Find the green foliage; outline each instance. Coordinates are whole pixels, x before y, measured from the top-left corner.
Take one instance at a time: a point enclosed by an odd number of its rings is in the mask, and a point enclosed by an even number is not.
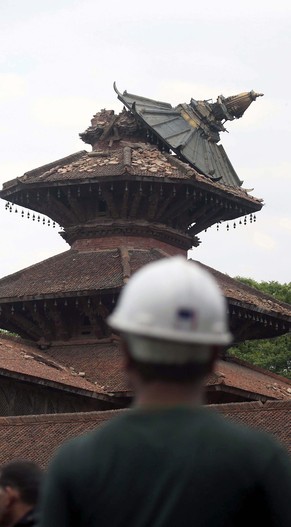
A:
[[[290,333],[276,338],[261,340],[247,341],[229,349],[228,352],[233,355],[277,374],[291,379],[291,342]],[[278,281],[265,282],[263,281],[259,283],[252,279],[248,278],[237,277],[236,279],[273,297],[284,302],[291,304],[291,283],[280,284]]]
[[[229,349],[228,351],[230,354],[275,373],[291,379],[291,339],[289,335],[284,335],[273,339],[269,339],[252,341],[247,341]]]
[[[291,304],[291,282],[282,284],[276,281],[272,281],[268,282],[264,281],[258,282],[250,278],[236,277],[236,281],[237,280],[243,283],[259,290],[266,294],[270,295],[274,297],[278,300]]]
[[[1,335],[6,336],[10,336],[17,337],[18,335],[14,333],[12,333],[6,330],[0,328],[0,337]]]

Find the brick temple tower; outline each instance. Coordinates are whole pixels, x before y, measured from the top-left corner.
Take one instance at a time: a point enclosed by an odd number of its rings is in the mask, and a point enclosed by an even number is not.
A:
[[[134,272],[149,261],[177,254],[187,255],[187,251],[199,244],[198,234],[214,224],[248,217],[252,219],[262,206],[262,200],[254,198],[244,189],[222,146],[217,145],[224,121],[240,117],[258,94],[250,92],[226,99],[220,96],[215,103],[191,100],[191,104],[175,107],[126,93],[120,94],[115,88],[125,107],[117,116],[113,111],[104,110],[94,115],[89,128],[79,137],[93,148],[90,152],[82,151],[26,173],[21,177],[4,184],[0,196],[7,201],[7,210],[18,210],[20,216],[27,215],[38,221],[56,222],[62,229],[60,233],[70,246],[69,250],[0,280],[0,326],[33,343],[51,359],[85,372],[88,380],[100,386],[115,401],[111,406],[126,405],[130,395],[121,372],[118,337],[112,334],[106,324],[106,318],[113,308],[120,290]],[[274,336],[288,332],[291,320],[290,308],[216,272],[228,300],[231,328],[237,340]],[[226,400],[243,400],[243,395],[231,393]],[[233,387],[241,393],[242,387]]]

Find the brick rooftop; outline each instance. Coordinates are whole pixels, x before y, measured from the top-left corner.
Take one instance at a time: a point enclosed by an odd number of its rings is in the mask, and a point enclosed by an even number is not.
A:
[[[0,453],[0,464],[15,459],[27,459],[38,463],[45,468],[58,447],[64,442],[71,438],[94,429],[120,413],[131,410],[117,410],[113,411],[82,413],[11,417],[0,417],[0,439],[2,447]],[[242,424],[263,430],[272,434],[291,453],[291,424],[290,419],[291,401],[269,402],[263,404],[259,402],[213,405],[209,407],[223,414],[226,418]]]

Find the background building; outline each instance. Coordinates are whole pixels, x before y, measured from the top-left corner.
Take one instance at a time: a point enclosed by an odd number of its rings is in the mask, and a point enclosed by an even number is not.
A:
[[[6,418],[0,423],[0,435],[10,434],[18,425],[24,444],[33,441],[29,456],[45,463],[55,446],[67,437],[86,430],[129,405],[133,397],[122,371],[118,336],[112,334],[105,321],[112,310],[121,289],[133,273],[148,262],[176,254],[187,256],[187,251],[199,244],[198,234],[214,224],[254,222],[262,206],[262,200],[252,196],[242,185],[219,141],[225,120],[240,118],[248,107],[260,94],[250,92],[227,98],[220,96],[215,103],[191,100],[190,104],[175,106],[126,93],[122,94],[114,87],[124,107],[120,114],[105,109],[94,115],[89,128],[79,137],[93,148],[90,152],[84,150],[26,173],[21,177],[4,184],[0,196],[7,201],[7,209],[45,224],[60,225],[60,233],[70,246],[69,250],[0,280],[0,327],[20,337],[3,336],[0,340],[0,373],[1,379],[0,414]],[[225,414],[271,431],[287,444],[291,426],[286,414],[291,404],[291,381],[226,355],[219,361],[216,371],[207,382],[207,403],[219,405]],[[291,322],[291,307],[209,268],[218,281],[228,302],[230,325],[236,341],[273,337],[288,333]],[[20,457],[20,442],[13,439],[3,457]],[[47,452],[43,455],[44,445],[33,436],[37,427],[42,437],[47,437]],[[63,425],[63,433],[54,433]]]

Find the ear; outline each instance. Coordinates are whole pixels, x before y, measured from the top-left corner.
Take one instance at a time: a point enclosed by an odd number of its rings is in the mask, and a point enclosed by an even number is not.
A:
[[[122,336],[120,342],[120,347],[122,352],[123,358],[123,369],[127,372],[129,372],[130,371],[132,366],[132,362],[130,354],[128,345],[124,338]]]
[[[10,486],[6,486],[5,489],[5,493],[8,507],[14,504],[15,502],[20,500],[20,494],[19,490],[15,487]]]

